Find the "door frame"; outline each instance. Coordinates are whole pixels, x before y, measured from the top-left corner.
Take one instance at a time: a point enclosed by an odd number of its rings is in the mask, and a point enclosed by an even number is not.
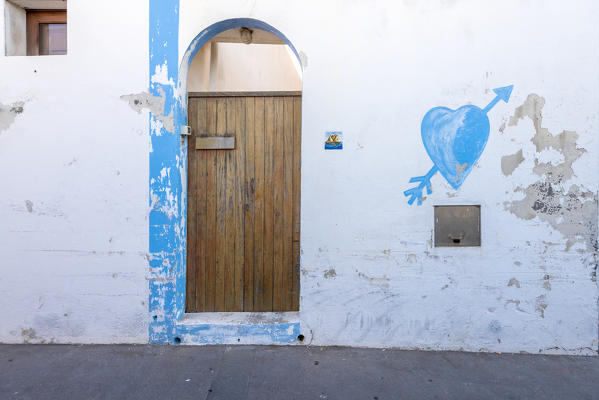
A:
[[[304,337],[301,332],[298,312],[284,313],[265,313],[262,323],[256,325],[255,318],[245,314],[226,317],[221,313],[201,313],[185,314],[187,233],[187,137],[181,136],[182,128],[187,125],[188,110],[187,77],[192,60],[202,46],[216,35],[226,30],[243,27],[267,31],[277,36],[288,45],[299,60],[299,54],[289,39],[274,27],[257,19],[245,18],[228,19],[213,24],[203,30],[193,39],[182,57],[179,69],[166,69],[168,65],[178,65],[179,0],[150,0],[150,31],[149,40],[150,94],[163,100],[164,108],[161,115],[150,114],[150,174],[149,249],[148,258],[150,271],[149,282],[149,343],[218,344],[249,343],[260,344],[286,344],[301,343]],[[165,72],[168,77],[158,80]]]

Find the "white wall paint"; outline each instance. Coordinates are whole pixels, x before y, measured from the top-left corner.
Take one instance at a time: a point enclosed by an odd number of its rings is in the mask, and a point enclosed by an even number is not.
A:
[[[535,160],[563,163],[564,153],[550,148],[538,153],[530,139],[536,134],[530,118],[498,131],[532,92],[545,98],[542,125],[555,135],[565,129],[578,132],[577,146],[586,150],[573,164],[574,176],[560,185],[567,190],[573,183],[592,195],[597,193],[599,76],[598,27],[599,6],[592,0],[530,2],[483,2],[474,0],[414,2],[308,1],[282,4],[273,0],[181,1],[180,57],[194,37],[208,25],[231,17],[259,18],[283,32],[303,55],[302,254],[301,331],[315,344],[414,348],[575,353],[592,354],[597,351],[597,286],[593,276],[597,252],[573,235],[565,235],[540,216],[524,221],[505,208],[525,195],[519,190],[545,178],[534,173]],[[4,316],[0,329],[0,341],[113,342],[141,342],[147,339],[147,295],[148,125],[147,114],[134,113],[118,96],[147,90],[147,1],[110,1],[87,6],[80,2],[69,3],[69,52],[68,56],[0,58],[0,84],[0,104],[24,103],[24,110],[0,136],[0,221],[1,264],[0,285],[5,292],[0,301]],[[422,145],[419,132],[422,116],[434,106],[486,105],[493,97],[492,88],[515,84],[509,104],[499,103],[490,114],[491,134],[485,152],[461,189],[456,192],[437,175],[433,180],[433,194],[419,207],[408,205],[403,194],[411,177],[424,174],[432,165]],[[433,204],[482,204],[483,247],[477,249],[440,249],[431,247]],[[342,130],[345,142],[343,151],[323,151],[324,131]],[[522,149],[525,159],[508,178],[501,171],[501,158]],[[567,239],[579,240],[566,252]],[[591,234],[596,235],[596,215]]]
[[[144,0],[122,2],[110,0],[101,3],[69,2],[68,56],[0,57],[0,101],[4,106],[23,101],[23,111],[8,128],[0,131],[0,251],[0,285],[3,294],[0,299],[3,320],[0,324],[0,342],[57,342],[106,343],[147,341],[148,300],[146,255],[148,243],[148,163],[149,145],[147,113],[137,114],[119,96],[148,89],[148,2]]]
[[[582,243],[565,252],[566,237],[538,218],[524,221],[504,209],[504,203],[524,196],[513,189],[540,180],[532,171],[536,154],[530,141],[535,132],[528,118],[500,133],[498,128],[532,92],[548,100],[543,110],[544,124],[555,135],[565,129],[579,132],[578,145],[587,151],[574,163],[575,177],[563,186],[578,183],[594,194],[597,190],[597,163],[598,47],[584,44],[599,33],[593,18],[599,11],[595,1],[577,1],[567,6],[562,2],[484,2],[471,0],[422,2],[404,1],[353,2],[343,1],[286,3],[284,7],[273,1],[242,1],[198,2],[181,0],[180,56],[198,31],[219,20],[236,17],[250,17],[263,20],[283,32],[308,61],[303,76],[302,209],[302,274],[301,307],[302,329],[314,344],[506,351],[593,353],[597,348],[597,284],[591,279],[597,256]],[[410,187],[409,178],[426,172],[432,165],[422,145],[419,129],[422,117],[433,106],[457,107],[471,103],[484,107],[493,97],[492,88],[512,84],[516,85],[509,104],[501,103],[490,113],[491,133],[486,150],[462,188],[456,192],[438,176],[433,179],[434,192],[421,207],[409,206],[402,192]],[[440,249],[431,247],[433,204],[482,204],[483,246],[479,249]],[[523,148],[528,158],[509,178],[501,173],[501,157]],[[323,152],[323,135],[326,130],[343,130],[346,148],[339,152]],[[548,159],[559,160],[560,154],[546,151]],[[512,278],[519,280],[520,288],[508,285]],[[325,279],[324,274],[334,269],[335,277]],[[550,291],[543,277],[549,275]]]

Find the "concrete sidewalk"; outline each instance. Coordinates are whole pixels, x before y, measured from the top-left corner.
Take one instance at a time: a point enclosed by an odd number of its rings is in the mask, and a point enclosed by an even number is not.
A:
[[[0,345],[0,399],[215,399],[344,399],[366,399],[375,400],[398,399],[599,399],[599,357],[590,357],[407,351],[346,348],[232,346],[189,347],[185,346],[117,345]]]

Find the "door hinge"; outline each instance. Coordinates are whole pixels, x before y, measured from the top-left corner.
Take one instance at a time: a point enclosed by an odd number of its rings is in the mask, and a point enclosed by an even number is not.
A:
[[[181,135],[190,136],[191,134],[191,127],[189,126],[181,126]]]

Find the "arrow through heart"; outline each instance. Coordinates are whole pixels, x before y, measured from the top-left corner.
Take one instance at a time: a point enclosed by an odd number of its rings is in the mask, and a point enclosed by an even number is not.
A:
[[[473,167],[484,151],[489,136],[490,126],[487,114],[500,100],[508,102],[514,85],[493,89],[496,96],[484,109],[471,105],[462,106],[455,110],[444,107],[435,107],[428,111],[421,122],[421,134],[424,146],[434,165],[426,175],[411,178],[410,183],[420,182],[418,186],[404,191],[404,195],[409,197],[408,204],[413,204],[416,200],[418,205],[422,205],[423,197],[422,191],[426,188],[428,194],[432,193],[431,177],[438,171],[454,189],[458,189],[469,175]]]

